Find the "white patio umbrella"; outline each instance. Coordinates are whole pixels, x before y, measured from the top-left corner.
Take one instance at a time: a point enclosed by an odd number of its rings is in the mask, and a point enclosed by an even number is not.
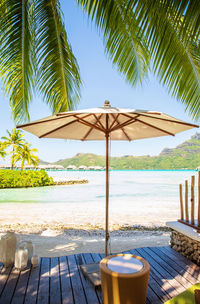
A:
[[[109,235],[108,231],[109,215],[109,140],[126,140],[130,141],[134,140],[154,137],[167,136],[169,135],[174,136],[175,134],[199,126],[188,123],[160,112],[140,110],[130,109],[126,109],[111,107],[109,101],[105,101],[104,107],[60,113],[29,123],[16,126],[41,138],[55,138],[79,140],[85,141],[88,140],[106,140],[106,197],[105,228],[105,254],[108,255],[108,245]]]

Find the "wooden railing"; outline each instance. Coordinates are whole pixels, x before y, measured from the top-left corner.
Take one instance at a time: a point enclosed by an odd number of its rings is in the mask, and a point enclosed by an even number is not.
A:
[[[178,221],[194,228],[199,232],[200,232],[200,172],[198,172],[198,190],[197,209],[197,219],[195,222],[195,176],[191,176],[190,201],[189,202],[188,187],[188,182],[189,181],[185,180],[185,184],[184,199],[183,198],[183,185],[181,184],[179,185],[180,205],[180,218]],[[190,214],[189,212],[190,209]]]

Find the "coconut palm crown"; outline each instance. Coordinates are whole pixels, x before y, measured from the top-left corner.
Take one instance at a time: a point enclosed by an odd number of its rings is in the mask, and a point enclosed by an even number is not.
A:
[[[38,157],[35,153],[39,152],[38,151],[37,149],[33,148],[31,150],[31,145],[28,143],[26,143],[22,146],[18,146],[16,150],[16,162],[21,161],[21,170],[25,169],[24,168],[25,163],[26,161],[28,165],[34,165],[35,168],[37,166],[39,162],[39,158]]]
[[[103,40],[106,55],[124,76],[125,80],[133,86],[138,82],[142,82],[147,77],[150,70],[154,72],[158,79],[167,89],[170,94],[182,102],[191,115],[198,120],[200,116],[200,26],[200,1],[192,0],[75,0],[95,23],[99,31],[103,32]],[[1,0],[0,7],[1,18],[0,23],[0,76],[4,83],[5,91],[9,94],[10,102],[15,120],[24,120],[29,118],[29,105],[32,99],[33,89],[37,90],[52,109],[53,113],[71,110],[75,107],[80,97],[81,81],[78,64],[72,50],[65,28],[59,0]]]
[[[11,133],[9,130],[7,130],[8,136],[4,136],[1,138],[4,142],[3,143],[5,147],[11,147],[10,156],[11,154],[11,169],[14,169],[15,163],[16,165],[16,160],[17,150],[18,148],[23,146],[25,142],[24,137],[24,136],[21,131],[14,128]]]

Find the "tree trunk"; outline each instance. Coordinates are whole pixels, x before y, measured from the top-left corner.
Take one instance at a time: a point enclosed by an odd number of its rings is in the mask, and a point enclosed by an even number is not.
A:
[[[11,168],[13,171],[14,167],[14,148],[13,146],[12,155],[11,164]]]
[[[22,158],[21,167],[21,171],[23,171],[24,167],[24,158]]]

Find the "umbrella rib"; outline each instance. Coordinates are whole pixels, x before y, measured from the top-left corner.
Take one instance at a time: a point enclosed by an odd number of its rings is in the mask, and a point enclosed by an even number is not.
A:
[[[83,119],[78,117],[75,115],[75,116],[79,122],[87,126],[97,129],[99,131],[103,131],[101,132],[105,133],[105,130],[101,128],[98,126],[98,128],[95,124],[94,126],[93,124],[88,122]]]
[[[110,125],[109,129],[113,129],[112,128],[118,118],[120,114],[118,112],[114,119],[111,125]]]
[[[63,125],[58,127],[58,128],[52,130],[39,136],[39,138],[45,137],[46,136],[60,129],[72,124],[73,123],[78,122],[77,118],[76,120],[69,122]]]
[[[144,117],[156,119],[169,122],[180,124],[193,127],[197,127],[198,128],[199,126],[194,124],[188,123],[181,121],[172,120],[164,118],[151,116],[152,115],[147,115],[143,113],[140,113],[140,116],[144,116]],[[128,117],[132,117],[128,115],[123,113],[123,115],[127,116]]]
[[[112,132],[119,129],[119,128],[124,127],[132,123],[133,122],[135,122],[137,117],[138,117],[140,116],[138,115],[135,117],[130,118],[128,121],[127,121],[119,125],[117,125],[114,127],[113,128],[112,130],[111,128],[111,132]]]
[[[83,141],[85,141],[88,136],[94,128],[95,127],[91,127],[87,133],[85,135],[82,140]],[[101,114],[99,118],[100,119],[101,118],[103,114]],[[97,118],[95,115],[96,121],[97,123]]]
[[[165,133],[172,136],[174,136],[176,135],[172,133],[160,128],[148,123],[143,121],[139,119],[136,119],[136,121],[139,121],[141,123],[151,127],[155,129]]]
[[[122,126],[121,129],[124,134],[129,141],[131,141],[131,139],[130,138],[124,130]],[[119,127],[120,124],[117,118],[116,121]],[[113,118],[115,118],[114,114],[111,114]]]
[[[96,122],[98,122],[100,126],[101,127],[103,127],[101,128],[105,130],[105,128],[101,122],[100,120],[103,114],[103,112],[98,118],[95,113],[94,115],[93,113],[94,118],[95,116]]]
[[[54,118],[48,119],[44,121],[44,120],[41,121],[37,121],[25,124],[15,126],[17,127],[15,128],[18,128],[30,126],[43,123],[53,121],[57,121],[55,120],[66,118],[64,117],[58,117]]]
[[[37,121],[25,124],[15,126],[17,127],[15,128],[20,128],[30,126],[39,124],[48,122],[53,121],[55,121],[61,119],[65,119],[63,118],[74,116],[74,114],[62,116],[61,118],[61,115],[59,115],[60,113],[57,113],[56,116],[58,116],[58,115],[60,116],[58,117],[52,117],[54,118],[38,121]],[[84,118],[90,116],[88,115],[92,115],[92,114],[88,114],[83,117]],[[85,113],[81,113],[78,115],[83,114]]]

